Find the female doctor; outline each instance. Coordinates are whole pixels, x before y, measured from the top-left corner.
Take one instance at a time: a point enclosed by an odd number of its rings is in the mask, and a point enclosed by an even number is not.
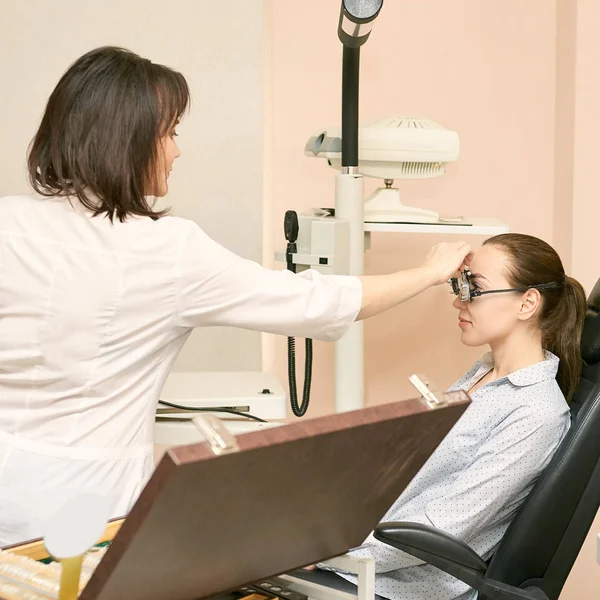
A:
[[[189,105],[188,87],[183,75],[119,48],[99,48],[81,57],[63,75],[50,97],[28,157],[29,174],[35,195],[0,198],[0,546],[43,535],[45,519],[72,495],[91,490],[112,497],[112,515],[126,515],[153,470],[153,421],[159,394],[176,357],[194,326],[232,326],[285,335],[332,341],[341,337],[353,321],[378,314],[433,286],[447,281],[471,251],[465,243],[436,245],[422,267],[387,275],[364,277],[323,276],[312,270],[300,275],[270,270],[233,254],[209,238],[194,222],[156,212],[148,198],[167,194],[169,174],[179,153],[175,142],[176,126]]]

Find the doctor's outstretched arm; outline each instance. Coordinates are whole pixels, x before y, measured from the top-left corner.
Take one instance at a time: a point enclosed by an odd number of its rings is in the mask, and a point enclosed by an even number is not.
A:
[[[447,281],[462,265],[470,250],[467,244],[440,244],[433,249],[423,266],[390,274],[364,277],[325,275],[313,270],[308,270],[296,275],[287,270],[272,270],[238,256],[221,246],[210,238],[193,222],[189,221],[178,252],[176,270],[176,325],[187,328],[206,326],[230,326],[289,336],[311,338],[326,341],[335,341],[343,335],[353,321],[378,314],[422,292],[430,287]]]
[[[423,266],[385,275],[360,277],[363,289],[362,307],[358,315],[357,320],[368,318],[385,311],[417,295],[430,287],[447,282],[462,266],[465,260],[471,251],[470,246],[464,243],[456,243],[452,244],[442,243],[432,248]]]

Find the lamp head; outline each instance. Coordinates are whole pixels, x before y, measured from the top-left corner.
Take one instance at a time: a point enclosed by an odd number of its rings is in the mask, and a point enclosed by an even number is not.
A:
[[[338,30],[338,37],[344,46],[353,48],[357,48],[363,45],[367,40],[370,34],[373,23],[380,11],[384,0],[342,0]]]

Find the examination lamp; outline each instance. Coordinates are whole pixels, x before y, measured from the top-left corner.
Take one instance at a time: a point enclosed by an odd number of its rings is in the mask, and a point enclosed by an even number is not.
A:
[[[338,28],[338,36],[343,46],[342,81],[342,135],[338,151],[341,167],[335,182],[335,216],[338,223],[344,222],[344,228],[338,230],[335,253],[344,257],[343,274],[362,276],[364,268],[364,179],[358,171],[359,90],[360,50],[370,36],[373,23],[381,11],[383,0],[342,0]],[[344,336],[335,343],[334,375],[335,383],[335,409],[338,413],[362,408],[364,404],[363,322],[354,322]],[[312,353],[307,341],[305,384],[302,405],[297,404],[295,364],[295,350],[293,338],[288,338],[288,370],[292,410],[296,416],[302,416],[308,407],[312,366]],[[328,265],[327,259],[320,256],[317,263],[311,263],[311,256],[298,259],[298,216],[294,211],[288,211],[285,218],[284,229],[287,245],[285,260],[289,269],[295,271],[296,263],[305,266]]]
[[[342,0],[338,30],[338,36],[343,45],[342,86],[342,172],[351,173],[355,172],[354,168],[358,167],[358,132],[359,110],[359,80],[360,48],[367,40],[371,32],[372,26],[382,7],[383,0]]]
[[[336,176],[335,197],[336,218],[348,220],[349,225],[348,262],[350,275],[362,276],[364,268],[364,179],[358,172],[359,88],[360,48],[368,39],[374,21],[381,11],[383,0],[342,0],[338,32],[339,38],[343,45],[342,84],[342,135],[341,172]],[[335,403],[337,413],[361,408],[364,404],[363,322],[353,323],[345,335],[335,343]]]
[[[338,34],[340,40],[344,46],[358,48],[366,42],[370,34],[373,22],[380,12],[384,0],[343,0],[341,7]]]

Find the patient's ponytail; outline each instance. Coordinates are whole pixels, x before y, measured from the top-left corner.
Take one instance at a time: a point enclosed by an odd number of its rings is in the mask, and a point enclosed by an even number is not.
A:
[[[568,402],[571,400],[579,381],[582,369],[581,346],[581,338],[586,309],[586,298],[584,290],[581,284],[573,278],[567,277],[564,286],[564,297],[557,305],[554,313],[548,316],[546,326],[543,330],[543,343],[545,348],[560,358],[559,373],[559,379],[562,390]]]
[[[508,280],[512,287],[523,288],[540,284],[556,283],[554,287],[539,289],[543,301],[538,321],[542,334],[542,346],[560,359],[558,379],[566,399],[570,402],[577,387],[581,375],[582,365],[581,351],[580,347],[586,309],[586,297],[582,286],[576,279],[566,276],[560,258],[554,249],[545,242],[537,238],[521,234],[504,234],[488,239],[484,244],[497,246],[504,251],[510,260],[511,265],[508,270]]]

